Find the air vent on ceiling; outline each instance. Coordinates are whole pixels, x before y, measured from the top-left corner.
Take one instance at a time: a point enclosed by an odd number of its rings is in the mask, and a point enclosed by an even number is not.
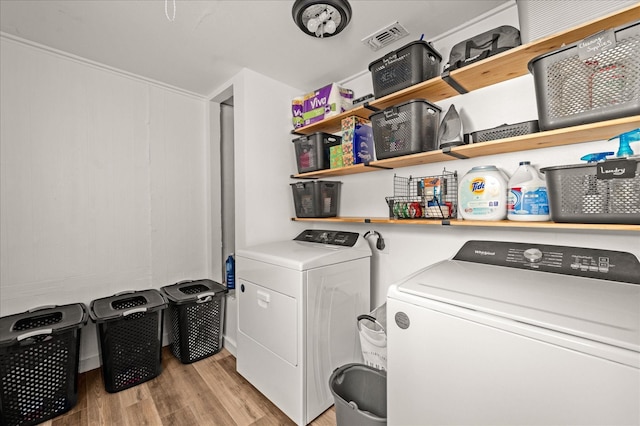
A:
[[[361,40],[364,43],[369,46],[372,50],[376,51],[408,35],[410,33],[397,21],[377,31]]]

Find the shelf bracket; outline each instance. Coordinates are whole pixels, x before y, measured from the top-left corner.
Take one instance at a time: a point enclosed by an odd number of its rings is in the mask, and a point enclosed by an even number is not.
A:
[[[369,218],[365,218],[364,221],[364,223],[368,224],[371,223],[371,219]]]
[[[306,176],[302,176],[290,175],[290,178],[293,179],[302,179],[313,180],[318,179],[318,177],[314,177],[310,176],[308,177]]]
[[[441,221],[441,225],[447,226],[451,225],[451,223],[449,219],[445,219]]]
[[[372,164],[370,162],[366,161],[362,163],[365,167],[370,167],[387,170],[391,170],[393,169],[392,167],[388,167]]]
[[[450,76],[449,70],[447,70],[442,73],[441,78],[454,89],[460,94],[464,94],[468,93],[468,90],[467,90]]]
[[[451,148],[453,147],[446,147],[442,149],[442,153],[460,159],[467,159],[470,158],[466,156],[457,152],[451,151]]]
[[[363,107],[370,110],[374,112],[376,112],[380,111],[380,109],[369,104],[369,102],[364,102],[366,103],[362,104]]]

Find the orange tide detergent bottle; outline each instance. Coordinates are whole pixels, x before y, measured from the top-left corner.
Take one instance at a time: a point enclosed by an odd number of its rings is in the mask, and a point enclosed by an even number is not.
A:
[[[507,218],[507,178],[497,167],[490,165],[488,166],[480,166],[474,167],[466,174],[461,179],[458,190],[459,212],[463,219],[470,220],[502,220]]]

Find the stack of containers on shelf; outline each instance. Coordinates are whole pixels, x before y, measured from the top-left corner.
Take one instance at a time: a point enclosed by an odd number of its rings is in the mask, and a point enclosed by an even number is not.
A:
[[[549,206],[546,183],[544,178],[540,176],[539,172],[527,161],[519,162],[519,167],[510,179],[508,183],[507,219],[517,221],[547,221],[550,219]]]
[[[341,122],[342,140],[341,149],[342,147],[342,165],[347,166],[355,164],[365,163],[374,160],[374,147],[373,132],[371,122],[367,119],[355,116],[345,117]]]

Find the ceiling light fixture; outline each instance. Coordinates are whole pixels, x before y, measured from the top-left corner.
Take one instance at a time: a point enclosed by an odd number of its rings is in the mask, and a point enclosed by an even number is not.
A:
[[[351,8],[347,0],[296,0],[293,5],[292,14],[294,21],[303,32],[311,36],[323,38],[334,36],[341,32],[347,25],[351,18]]]

